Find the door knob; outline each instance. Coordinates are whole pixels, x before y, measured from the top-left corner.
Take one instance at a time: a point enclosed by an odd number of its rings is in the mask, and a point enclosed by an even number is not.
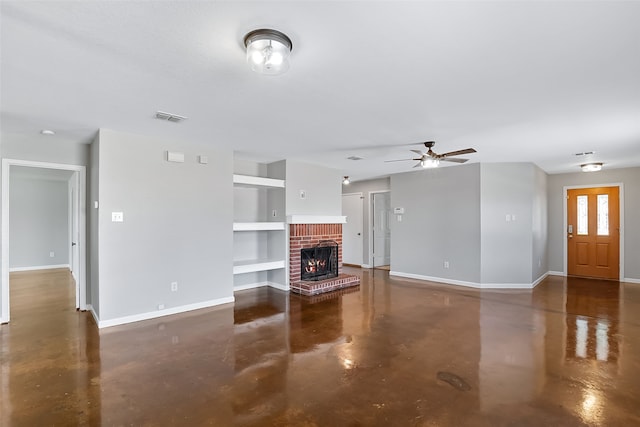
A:
[[[362,233],[357,233],[358,236],[362,235],[360,234]]]

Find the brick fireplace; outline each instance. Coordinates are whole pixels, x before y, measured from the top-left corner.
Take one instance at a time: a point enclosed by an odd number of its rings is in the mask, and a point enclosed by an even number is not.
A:
[[[289,224],[289,258],[290,288],[292,292],[307,295],[313,295],[359,285],[360,277],[353,275],[342,274],[342,223],[321,223],[317,224],[301,223]],[[301,249],[309,249],[324,245],[329,242],[337,244],[338,248],[337,264],[338,272],[337,277],[314,281],[306,280],[301,280],[302,269],[301,262]]]

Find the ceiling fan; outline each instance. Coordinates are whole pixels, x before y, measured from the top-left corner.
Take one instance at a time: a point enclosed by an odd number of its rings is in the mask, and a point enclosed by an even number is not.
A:
[[[457,163],[465,163],[470,159],[457,158],[453,158],[453,156],[475,153],[476,149],[470,148],[439,154],[435,153],[431,148],[435,145],[435,141],[423,142],[428,151],[424,152],[420,150],[409,150],[421,156],[418,158],[407,159],[389,160],[384,162],[410,161],[411,160],[418,161],[414,168],[420,167],[429,168],[437,167],[440,161],[445,161]]]

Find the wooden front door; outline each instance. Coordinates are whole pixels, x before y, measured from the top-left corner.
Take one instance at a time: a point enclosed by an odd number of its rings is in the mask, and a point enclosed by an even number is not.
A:
[[[567,207],[568,271],[569,275],[619,280],[619,187],[601,187],[599,188],[569,189],[568,194]]]

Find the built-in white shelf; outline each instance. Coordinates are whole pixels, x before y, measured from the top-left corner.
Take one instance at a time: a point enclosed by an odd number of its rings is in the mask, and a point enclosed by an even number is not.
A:
[[[258,231],[281,230],[285,229],[285,222],[234,222],[233,227],[233,231]]]
[[[233,274],[241,274],[253,272],[265,271],[279,269],[285,267],[285,260],[262,259],[264,260],[251,260],[235,261],[233,268]]]
[[[280,179],[267,178],[255,176],[233,174],[233,184],[240,186],[258,187],[275,188],[285,188],[285,181]]]

